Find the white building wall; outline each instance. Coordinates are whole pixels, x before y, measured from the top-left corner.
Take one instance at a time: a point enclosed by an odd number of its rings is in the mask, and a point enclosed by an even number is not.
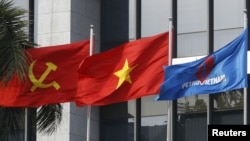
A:
[[[95,52],[99,52],[100,32],[100,0],[39,0],[35,0],[35,42],[39,44],[39,46],[45,46],[63,44],[70,43],[76,41],[82,40],[89,39],[90,33],[90,25],[94,25],[95,36]],[[76,107],[74,103],[63,103],[63,117],[62,122],[57,131],[53,134],[49,136],[37,132],[37,141],[82,141],[86,140],[86,131],[87,124],[86,107]],[[99,110],[96,106],[92,108],[91,122],[91,126],[90,137],[91,141],[99,141]]]

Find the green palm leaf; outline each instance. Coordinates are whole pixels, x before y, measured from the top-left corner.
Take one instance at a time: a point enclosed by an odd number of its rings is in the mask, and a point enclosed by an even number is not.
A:
[[[32,48],[35,44],[29,41],[29,37],[27,28],[28,26],[28,20],[25,20],[25,13],[27,13],[27,11],[17,7],[13,7],[13,2],[11,1],[1,0],[0,3],[0,67],[1,65],[0,72],[0,80],[5,83],[7,83],[11,78],[14,74],[17,74],[20,79],[23,80],[26,78],[27,70],[28,66],[27,65],[26,57],[24,53],[24,50],[28,48]]]
[[[49,105],[43,106],[42,107],[38,109],[36,122],[37,128],[38,131],[42,133],[49,134],[49,135],[53,133],[57,130],[58,125],[61,123],[62,118],[62,114],[63,106],[62,108],[61,104],[57,104],[53,105]]]
[[[26,13],[26,16],[28,12],[18,7],[13,7],[13,1],[7,0],[0,0],[0,80],[3,84],[7,84],[15,74],[23,81],[26,81],[27,74],[28,70],[28,66],[27,59],[24,53],[27,48],[33,48],[36,44],[30,41],[29,33],[28,30],[29,22],[25,16]],[[16,108],[0,107],[0,141],[11,140],[16,137],[17,139],[20,134],[20,131],[23,131],[24,127],[24,108]],[[31,111],[36,111],[32,114],[34,114],[36,118],[33,118],[34,124],[31,125],[37,126],[37,130],[42,133],[49,134],[54,133],[61,122],[62,116],[62,107],[59,103],[54,105],[47,105],[34,110],[28,110]]]
[[[0,126],[0,140],[2,140],[4,141],[11,137],[11,138],[15,138],[15,136],[17,136],[21,129],[24,129],[24,109],[22,108],[0,108],[0,121],[1,119]]]

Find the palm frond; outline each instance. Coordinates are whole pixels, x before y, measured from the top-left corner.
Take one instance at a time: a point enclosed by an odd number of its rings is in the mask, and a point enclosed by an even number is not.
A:
[[[26,79],[27,72],[28,66],[26,57],[24,51],[25,49],[34,47],[36,44],[32,42],[29,41],[29,36],[27,28],[29,22],[25,16],[27,12],[26,10],[16,7],[13,6],[13,1],[0,0],[0,5],[0,80],[5,83],[7,83],[12,77],[15,74],[22,80]]]
[[[57,129],[61,122],[62,118],[62,112],[63,108],[61,104],[57,104],[53,105],[48,105],[40,107],[37,112],[37,122],[36,120],[37,126],[37,130],[42,133],[48,134],[49,135],[54,133]]]
[[[25,53],[25,49],[32,48],[38,44],[36,44],[30,41],[30,38],[28,32],[28,27],[29,21],[27,15],[27,11],[13,5],[13,0],[0,0],[0,79],[3,83],[7,84],[12,77],[16,75],[22,80],[26,79],[28,70],[28,66],[27,59]],[[24,108],[8,108],[0,107],[0,141],[9,140],[10,136],[12,138],[18,136],[19,131],[24,129]],[[32,124],[37,126],[38,131],[47,134],[51,134],[55,132],[61,122],[62,118],[62,107],[59,103],[54,105],[48,105],[40,107],[36,114],[36,109],[34,114],[38,117],[33,121],[36,123]]]
[[[10,137],[13,138],[17,137],[18,133],[20,133],[21,130],[24,129],[24,108],[10,108],[0,107],[0,121],[1,119],[0,126],[0,140],[3,141],[8,140]]]
[[[26,108],[16,108],[4,107],[0,107],[0,136],[0,140],[3,141],[12,139],[19,140],[19,138],[23,138],[22,136],[24,132],[25,124],[24,120],[25,114],[24,109]],[[30,118],[32,118],[34,123],[32,123],[33,128],[37,128],[37,131],[43,134],[50,135],[51,135],[56,132],[62,120],[62,113],[63,107],[59,104],[55,104],[53,105],[49,105],[41,106],[38,110],[34,109],[30,111],[35,112],[33,113],[29,113]],[[29,128],[31,128],[30,125]]]

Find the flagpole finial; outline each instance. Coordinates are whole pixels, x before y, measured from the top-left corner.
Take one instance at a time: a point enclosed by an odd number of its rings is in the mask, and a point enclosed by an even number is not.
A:
[[[94,27],[93,23],[92,25],[91,23],[90,28],[93,29]]]
[[[247,13],[247,9],[244,9],[243,12],[246,13]]]
[[[244,20],[244,26],[243,24],[244,28],[244,30],[247,26],[247,9],[245,9],[243,10]]]
[[[167,18],[170,20],[168,21],[172,21],[172,17]]]

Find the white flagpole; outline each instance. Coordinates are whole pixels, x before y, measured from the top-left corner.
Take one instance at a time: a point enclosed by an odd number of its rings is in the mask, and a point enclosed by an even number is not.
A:
[[[90,141],[90,129],[91,115],[91,105],[88,105],[87,108],[87,128],[86,133],[87,131],[86,136],[86,141]],[[92,56],[93,52],[93,35],[94,37],[93,27],[95,26],[91,25],[90,28],[90,50],[89,55]]]
[[[173,12],[172,9],[173,4],[173,0],[170,0],[170,13],[171,17],[169,19],[169,37],[168,41],[169,39],[168,54],[168,64],[169,66],[172,65],[172,53],[173,45],[172,41],[173,37],[172,39],[173,34],[172,25],[173,24],[172,21]],[[172,108],[173,104],[172,100],[168,100],[170,101],[167,101],[168,106],[167,109],[167,141],[172,141],[172,121],[173,123],[172,116],[173,113]]]
[[[244,109],[243,107],[244,111],[244,118],[243,116],[244,121],[244,125],[248,124],[247,123],[247,118],[248,120],[247,113],[248,109],[247,104],[247,88],[242,89],[244,90],[243,94],[244,92]],[[247,26],[247,9],[244,9],[244,24],[243,22],[244,26],[244,30]]]
[[[167,125],[167,141],[172,141],[172,116],[173,112],[172,111],[172,101],[171,100],[167,101],[168,103],[168,107],[167,111],[168,115],[166,116],[168,116]],[[169,54],[168,60],[168,64],[169,66],[172,65],[172,18],[169,18],[169,43],[168,56]]]
[[[94,32],[93,30],[94,26],[95,25],[90,25],[90,50],[89,55],[92,56],[93,54],[94,45],[93,42],[94,38],[93,40]]]
[[[247,15],[247,9],[244,9],[244,20],[243,18],[244,22],[243,24],[245,25],[243,25],[244,29],[247,27],[247,20],[248,22]]]

